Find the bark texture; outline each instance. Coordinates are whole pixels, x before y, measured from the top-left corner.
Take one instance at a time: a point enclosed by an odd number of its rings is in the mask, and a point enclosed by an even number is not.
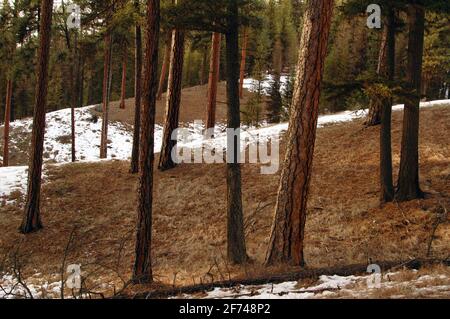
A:
[[[167,78],[167,74],[169,70],[170,60],[171,54],[171,50],[172,36],[168,36],[167,41],[166,39],[164,54],[159,83],[158,91],[157,96],[157,100],[161,100],[163,95],[164,87]]]
[[[133,281],[137,283],[149,283],[153,282],[151,250],[152,234],[152,213],[153,191],[154,144],[155,112],[156,107],[158,56],[159,28],[160,28],[160,0],[147,0],[145,27],[145,42],[146,46],[145,53],[145,64],[143,84],[142,104],[141,141],[140,164],[140,178],[138,192],[137,227],[135,254],[135,260],[133,272]]]
[[[297,77],[294,94],[288,135],[286,155],[282,172],[273,225],[266,260],[268,265],[280,262],[290,263],[302,267],[305,263],[304,256],[304,233],[306,220],[307,206],[312,169],[318,118],[321,85],[333,10],[333,0],[309,0],[307,6],[304,21],[297,71]]]
[[[423,5],[408,5],[407,13],[407,17],[409,29],[407,78],[408,88],[411,92],[411,96],[407,100],[405,104],[403,127],[401,156],[400,169],[397,192],[396,197],[398,201],[407,201],[423,197],[423,193],[420,188],[419,179],[419,149],[420,99],[423,58],[425,18],[425,11]]]
[[[112,49],[112,40],[110,31],[107,31],[104,41],[105,48],[104,59],[104,64],[103,87],[103,99],[102,130],[101,137],[100,154],[100,158],[103,159],[107,158],[108,148],[108,136],[109,114],[110,85],[111,79],[111,71]]]
[[[249,33],[248,28],[245,28],[244,30],[241,55],[240,75],[240,97],[242,100],[243,96],[243,91],[244,81],[246,66],[247,52],[248,38],[249,36],[248,31]]]
[[[229,261],[234,264],[241,264],[246,262],[248,258],[246,251],[242,198],[242,187],[241,168],[238,157],[240,152],[239,143],[233,136],[228,136],[227,189],[227,218],[228,222],[227,229],[227,251]],[[236,129],[240,129],[240,110],[239,87],[239,39],[238,0],[230,0],[228,4],[228,15],[227,19],[228,31],[226,34],[226,74],[227,86],[228,108],[228,128]],[[229,149],[232,144],[234,147],[234,153]]]
[[[206,127],[207,129],[214,128],[216,123],[216,116],[217,94],[217,90],[219,79],[220,59],[221,33],[213,33],[212,39],[212,43],[210,63],[210,70],[209,74],[207,102]]]
[[[172,151],[176,144],[177,141],[172,140],[172,133],[178,128],[179,122],[179,114],[181,102],[182,79],[184,58],[184,45],[185,39],[184,31],[180,30],[173,30],[170,59],[170,63],[168,87],[167,95],[165,121],[159,164],[158,168],[163,171],[168,170],[176,166],[172,158]]]
[[[135,105],[134,128],[133,143],[131,163],[131,173],[136,175],[139,171],[139,164],[140,142],[140,136],[141,108],[142,80],[142,33],[140,25],[138,21],[135,27]],[[139,0],[135,0],[134,4],[136,12],[140,12]]]
[[[124,43],[123,53],[122,60],[122,77],[121,88],[121,92],[120,109],[125,109],[126,107],[125,98],[126,100],[126,81],[127,69],[128,51],[128,47],[126,43]]]
[[[28,178],[28,189],[23,222],[21,226],[21,232],[26,234],[37,231],[42,228],[40,209],[40,200],[41,190],[43,155],[45,128],[45,123],[48,83],[48,72],[52,17],[53,0],[43,0],[41,3],[41,11],[39,33],[39,45],[37,71],[37,81],[31,145],[31,149]]]

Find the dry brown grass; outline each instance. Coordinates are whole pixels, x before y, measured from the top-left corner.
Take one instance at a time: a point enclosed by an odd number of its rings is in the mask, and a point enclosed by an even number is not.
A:
[[[421,145],[421,176],[424,190],[428,192],[427,198],[403,204],[389,204],[380,208],[378,197],[378,128],[362,129],[362,121],[327,127],[319,130],[306,235],[306,259],[309,267],[322,267],[361,263],[371,260],[401,260],[426,256],[438,206],[450,207],[450,107],[422,110]],[[246,220],[253,217],[253,226],[246,231],[248,252],[254,262],[241,268],[229,266],[225,261],[226,244],[225,169],[223,165],[184,165],[164,173],[156,172],[155,180],[154,229],[154,265],[156,277],[160,282],[169,285],[184,285],[214,280],[226,279],[230,276],[250,277],[270,271],[283,271],[285,267],[268,270],[261,266],[266,250],[278,185],[279,175],[269,176],[261,175],[257,165],[243,165],[244,205]],[[133,260],[136,188],[137,178],[128,173],[128,163],[115,161],[91,164],[74,164],[50,168],[48,182],[43,189],[42,212],[45,229],[38,233],[25,237],[18,234],[17,229],[21,220],[22,212],[19,206],[1,207],[0,212],[0,255],[22,240],[22,251],[28,255],[28,274],[39,272],[47,276],[58,273],[65,247],[71,231],[76,228],[76,244],[70,252],[68,262],[85,265],[100,263],[111,268],[119,268],[123,278],[129,278]],[[438,227],[433,243],[432,256],[445,259],[450,253],[450,227],[448,221]],[[398,170],[402,113],[394,113],[393,132],[394,166]],[[261,205],[266,207],[257,214],[253,214]],[[103,274],[103,280],[110,278],[111,274]]]

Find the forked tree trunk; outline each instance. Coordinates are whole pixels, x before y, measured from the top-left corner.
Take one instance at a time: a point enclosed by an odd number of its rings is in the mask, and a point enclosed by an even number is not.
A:
[[[297,77],[288,134],[286,156],[282,172],[273,225],[266,260],[267,265],[283,262],[290,263],[297,266],[305,265],[304,254],[304,234],[306,219],[306,213],[312,169],[318,119],[320,91],[327,48],[333,8],[333,0],[310,0],[307,4],[305,16],[297,70]]]
[[[174,30],[173,32],[170,59],[170,65],[167,96],[165,121],[162,144],[158,169],[162,171],[168,170],[175,167],[176,165],[172,158],[172,151],[176,144],[177,141],[172,140],[172,133],[178,128],[179,122],[179,113],[181,101],[182,80],[184,57],[184,31],[180,30]]]
[[[172,36],[168,36],[168,39],[166,40],[164,54],[159,83],[158,91],[157,96],[157,100],[161,100],[163,95],[164,87],[167,78],[167,74],[169,70],[171,51]]]
[[[111,67],[112,45],[112,40],[110,30],[105,35],[104,43],[105,47],[104,60],[103,90],[102,127],[101,137],[100,154],[100,159],[106,159],[108,151],[108,136],[109,114],[109,95],[111,74]]]
[[[228,260],[234,264],[242,264],[246,262],[248,258],[246,250],[244,223],[242,200],[242,188],[241,167],[239,161],[239,156],[240,152],[239,141],[232,135],[228,135],[227,191],[227,248]],[[228,12],[227,23],[228,31],[226,34],[226,73],[227,87],[228,109],[228,128],[233,130],[240,129],[241,124],[240,117],[239,78],[239,32],[238,9],[238,0],[230,0],[228,4]]]
[[[124,43],[124,46],[122,59],[122,77],[121,88],[121,92],[120,109],[125,109],[126,105],[125,103],[126,95],[126,82],[127,68],[128,52],[128,48],[126,43]]]
[[[132,150],[131,167],[131,173],[136,175],[139,171],[139,163],[140,141],[141,102],[142,74],[142,36],[141,27],[138,21],[135,27],[135,108],[134,127],[133,146]],[[140,12],[139,0],[135,0],[134,4],[136,12]]]
[[[423,197],[423,193],[420,188],[419,175],[419,147],[420,101],[422,70],[423,61],[424,39],[425,11],[423,6],[419,5],[409,5],[407,10],[409,30],[408,61],[407,74],[407,79],[408,87],[411,91],[411,97],[408,98],[405,104],[401,156],[400,169],[396,199],[399,201],[407,201]]]
[[[12,79],[8,79],[7,84],[5,107],[4,128],[4,133],[3,156],[3,167],[5,167],[9,166],[9,144],[10,126],[11,106],[13,90],[13,86]]]
[[[153,282],[151,250],[152,236],[152,213],[153,191],[154,144],[154,137],[157,85],[158,53],[159,32],[160,24],[160,0],[147,0],[147,8],[145,24],[145,31],[146,35],[145,42],[146,46],[145,53],[145,67],[143,83],[142,110],[141,150],[140,155],[140,178],[138,191],[137,228],[135,254],[135,260],[133,272],[133,281],[137,283],[149,283]]]
[[[375,102],[381,105],[380,152],[380,171],[381,193],[381,203],[391,202],[394,198],[394,193],[392,159],[392,138],[391,134],[392,118],[392,110],[393,98],[384,98],[381,102]],[[382,57],[383,60],[380,64],[379,74],[383,76],[388,81],[392,83],[394,79],[395,67],[395,47],[396,41],[395,37],[396,29],[395,12],[393,8],[389,8],[387,15],[385,26],[386,41],[385,52]]]
[[[365,125],[369,127],[372,126],[376,126],[381,124],[382,108],[382,101],[373,97],[370,101],[369,112],[368,117],[365,123]],[[382,33],[382,37],[380,47],[378,62],[377,75],[381,75],[386,68],[387,43],[388,31],[386,27],[385,27]]]
[[[40,209],[41,181],[42,175],[43,153],[44,144],[45,126],[46,106],[47,100],[48,78],[49,53],[50,49],[53,0],[41,0],[41,12],[39,32],[39,48],[37,70],[37,81],[33,125],[31,143],[31,149],[28,178],[28,188],[24,216],[20,231],[26,234],[37,231],[42,228]]]
[[[217,91],[219,79],[220,65],[220,57],[221,37],[221,33],[213,33],[212,39],[212,43],[210,63],[210,68],[208,86],[207,103],[206,126],[207,129],[214,128],[216,123],[216,115],[217,95]]]
[[[241,56],[240,73],[240,98],[242,99],[243,97],[244,81],[246,65],[247,54],[248,36],[249,38],[248,32],[248,28],[245,28],[244,31],[243,39]]]

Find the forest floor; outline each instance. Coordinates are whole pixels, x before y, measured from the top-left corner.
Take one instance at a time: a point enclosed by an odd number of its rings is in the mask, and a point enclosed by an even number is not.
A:
[[[402,204],[394,203],[380,207],[378,197],[379,128],[364,128],[361,120],[340,124],[329,125],[319,129],[306,233],[306,258],[308,267],[315,268],[383,261],[399,261],[430,257],[447,260],[450,256],[450,219],[448,213],[450,202],[450,107],[434,107],[422,110],[420,151],[422,188],[427,194],[425,199]],[[81,163],[62,165],[48,165],[42,197],[42,214],[45,227],[41,232],[24,237],[17,230],[22,218],[23,194],[13,193],[15,201],[0,208],[0,256],[4,256],[5,264],[14,262],[21,267],[21,278],[30,278],[31,283],[54,283],[60,280],[62,265],[81,264],[89,290],[112,293],[114,286],[117,290],[131,275],[134,252],[134,238],[137,177],[129,174],[128,161],[113,160],[99,163]],[[248,253],[253,262],[241,267],[235,267],[226,263],[226,189],[224,165],[197,165],[180,165],[169,172],[155,172],[154,234],[153,248],[155,280],[163,286],[182,286],[233,278],[250,278],[271,273],[297,270],[286,266],[268,269],[261,267],[266,251],[278,186],[279,175],[261,175],[259,165],[243,164],[243,196]],[[401,134],[402,112],[394,112],[393,129],[394,173],[398,171]],[[57,285],[49,288],[57,290]]]

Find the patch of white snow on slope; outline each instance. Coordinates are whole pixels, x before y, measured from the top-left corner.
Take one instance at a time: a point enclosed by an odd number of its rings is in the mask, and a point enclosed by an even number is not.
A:
[[[21,166],[19,167],[0,167],[0,202],[4,198],[9,197],[12,193],[17,191],[23,193],[27,186],[27,173],[29,167]],[[11,201],[6,201],[7,204],[11,204]]]

